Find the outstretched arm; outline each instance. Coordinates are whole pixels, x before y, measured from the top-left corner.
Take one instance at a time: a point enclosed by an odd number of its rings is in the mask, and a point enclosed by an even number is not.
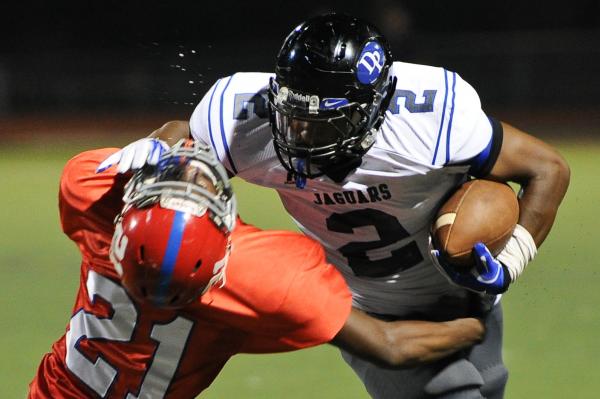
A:
[[[437,360],[478,343],[483,338],[484,328],[480,319],[466,318],[443,322],[411,321],[401,321],[387,322],[372,317],[357,309],[352,309],[350,315],[341,330],[334,338],[331,343],[352,353],[382,365],[392,367],[408,367]]]
[[[131,170],[136,170],[142,167],[146,164],[155,165],[161,157],[162,153],[182,139],[190,138],[189,122],[185,121],[170,121],[154,131],[147,137],[142,138],[131,143],[119,150],[111,154],[104,160],[100,163],[96,171],[98,173],[103,172],[113,165],[117,165],[117,173],[125,173]]]
[[[186,138],[190,138],[190,129],[188,121],[174,120],[176,121],[170,121],[166,123],[161,127],[152,132],[149,136],[151,138],[156,138],[165,141],[170,147],[176,143],[181,139]]]

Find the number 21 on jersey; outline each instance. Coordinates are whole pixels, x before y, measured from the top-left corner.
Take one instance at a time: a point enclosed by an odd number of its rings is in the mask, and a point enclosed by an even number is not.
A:
[[[83,354],[79,348],[82,340],[107,340],[126,343],[132,340],[138,318],[138,311],[126,293],[125,289],[113,281],[91,270],[86,280],[86,284],[90,302],[94,303],[97,296],[109,303],[112,308],[111,315],[105,318],[80,310],[71,318],[69,330],[66,335],[67,354],[66,359],[67,369],[101,397],[105,398],[119,371],[99,354],[96,359],[92,359]],[[154,354],[146,366],[147,371],[137,393],[129,393],[125,399],[150,398],[160,398],[164,397],[183,354],[187,340],[193,326],[193,322],[182,317],[178,317],[166,324],[154,324],[150,336],[157,344]]]

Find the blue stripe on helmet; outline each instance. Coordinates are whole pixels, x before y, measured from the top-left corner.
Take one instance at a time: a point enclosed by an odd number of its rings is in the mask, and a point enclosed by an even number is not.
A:
[[[170,282],[180,248],[185,227],[185,213],[180,211],[176,211],[173,221],[165,254],[161,265],[159,283],[157,295],[160,302],[163,302]]]

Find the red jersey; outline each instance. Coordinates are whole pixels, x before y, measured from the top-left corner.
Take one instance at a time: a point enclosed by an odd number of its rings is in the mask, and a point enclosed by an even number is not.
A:
[[[127,295],[109,258],[109,250],[113,232],[113,220],[122,207],[123,186],[127,178],[114,172],[116,167],[96,175],[97,164],[117,149],[104,149],[82,153],[68,162],[61,178],[59,200],[60,215],[63,231],[78,245],[82,256],[80,285],[72,316],[65,334],[53,345],[51,353],[45,355],[30,388],[29,398],[75,398],[90,397],[113,398],[192,398],[208,387],[231,356],[238,353],[264,353],[288,351],[313,346],[330,341],[341,329],[351,310],[351,296],[342,277],[335,268],[325,262],[324,252],[317,243],[297,233],[282,231],[263,231],[239,221],[232,235],[232,250],[227,268],[226,286],[213,288],[195,302],[180,310],[166,310],[138,304]]]

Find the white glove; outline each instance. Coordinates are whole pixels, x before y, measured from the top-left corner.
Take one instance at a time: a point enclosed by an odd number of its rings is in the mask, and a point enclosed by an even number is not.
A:
[[[96,170],[96,174],[102,172],[117,163],[117,173],[126,173],[127,171],[139,169],[146,165],[156,165],[163,153],[169,149],[169,145],[165,142],[159,139],[153,138],[144,138],[129,144],[120,150],[112,154],[101,163]]]

